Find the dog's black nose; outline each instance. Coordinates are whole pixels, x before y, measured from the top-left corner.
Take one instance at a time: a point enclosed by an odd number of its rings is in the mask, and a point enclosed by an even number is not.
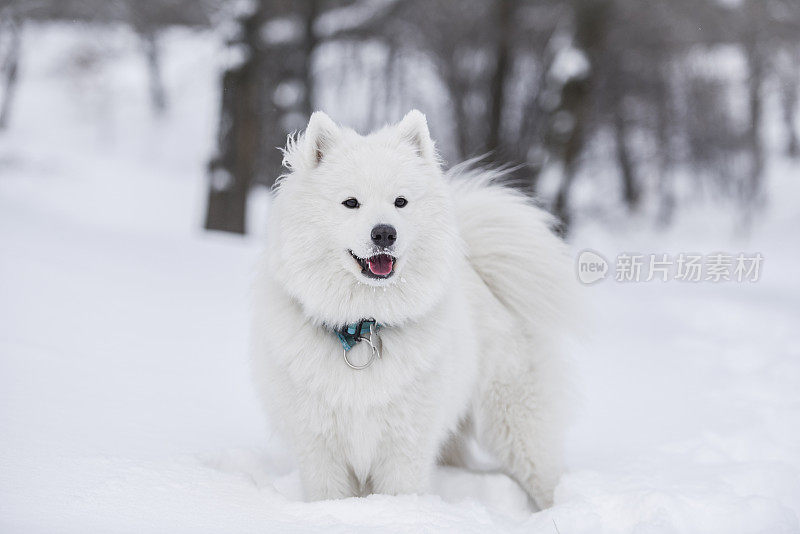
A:
[[[379,224],[374,227],[371,232],[371,238],[374,244],[380,247],[389,247],[394,245],[397,235],[396,229],[393,226],[385,224]]]

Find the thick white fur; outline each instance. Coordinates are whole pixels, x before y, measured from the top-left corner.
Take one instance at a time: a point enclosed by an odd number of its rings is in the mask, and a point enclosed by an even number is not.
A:
[[[519,193],[496,183],[499,173],[463,165],[443,174],[423,114],[414,110],[399,123],[364,137],[336,125],[321,112],[313,114],[304,136],[289,139],[284,162],[289,172],[279,180],[270,215],[267,253],[255,287],[253,362],[255,381],[272,419],[297,454],[304,489],[310,501],[371,493],[426,493],[437,460],[458,464],[465,439],[473,434],[542,507],[550,506],[560,472],[564,421],[562,360],[559,345],[568,308],[572,273],[564,244],[549,231],[550,218]],[[364,371],[353,370],[343,362],[341,345],[331,329],[372,316],[385,327],[379,332],[383,356]],[[397,230],[395,275],[385,281],[366,278],[348,250],[363,258],[371,255],[370,230],[378,223],[392,224]],[[368,347],[363,342],[349,352],[355,362],[366,361]],[[359,209],[348,209],[340,203],[353,196],[362,204]],[[408,199],[408,206],[396,209],[393,201],[400,195]]]

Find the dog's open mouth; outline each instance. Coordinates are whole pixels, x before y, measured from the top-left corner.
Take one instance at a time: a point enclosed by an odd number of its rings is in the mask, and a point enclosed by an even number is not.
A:
[[[367,258],[361,258],[349,250],[351,255],[356,261],[362,269],[362,274],[371,278],[379,278],[383,279],[388,278],[394,274],[394,270],[396,258],[388,254],[384,253],[374,255]]]

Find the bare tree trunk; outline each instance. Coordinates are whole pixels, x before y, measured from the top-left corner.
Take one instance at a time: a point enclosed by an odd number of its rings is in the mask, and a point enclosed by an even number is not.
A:
[[[209,163],[209,193],[205,225],[205,229],[244,234],[246,230],[246,203],[250,185],[253,180],[257,164],[258,136],[258,116],[252,111],[258,108],[258,96],[251,66],[237,70],[227,71],[223,78],[222,111],[220,122],[220,155]]]
[[[756,201],[760,194],[761,182],[765,164],[764,150],[761,137],[762,133],[761,125],[763,112],[762,90],[764,78],[763,64],[757,51],[751,51],[748,55],[749,74],[748,83],[748,99],[749,121],[747,136],[747,141],[751,158],[750,181],[746,192],[747,200]]]
[[[561,103],[557,111],[566,113],[574,120],[563,146],[563,177],[553,207],[553,212],[563,222],[562,232],[566,234],[572,221],[572,216],[569,205],[572,183],[577,172],[581,155],[585,147],[585,140],[589,133],[593,93],[596,91],[597,73],[605,51],[605,42],[609,12],[611,5],[610,0],[573,0],[572,6],[575,21],[574,38],[575,44],[589,60],[590,65],[586,76],[582,78],[573,78],[564,83],[561,92]]]
[[[531,92],[523,107],[523,116],[517,141],[517,159],[526,163],[529,171],[529,182],[530,192],[535,195],[538,189],[539,179],[546,162],[546,122],[547,111],[542,104],[542,95],[548,82],[548,74],[555,58],[555,52],[549,44],[559,25],[554,24],[546,41],[548,43],[544,48],[544,52],[537,60],[539,64],[535,90]],[[530,153],[539,154],[534,161],[530,156]]]
[[[457,144],[459,152],[459,159],[464,159],[476,155],[470,153],[469,131],[467,114],[465,108],[465,96],[461,93],[455,93],[452,97],[456,121],[456,132]]]
[[[578,165],[577,158],[573,156],[569,158],[564,158],[563,167],[563,175],[553,206],[552,210],[554,214],[561,222],[561,232],[564,236],[568,231],[572,221],[571,214],[569,207],[569,201],[571,192],[571,188],[576,174]]]
[[[751,160],[751,164],[748,183],[744,192],[744,200],[751,205],[756,205],[761,201],[762,185],[762,180],[765,164],[765,156],[762,139],[763,91],[766,64],[760,41],[762,36],[760,30],[761,21],[765,18],[764,11],[765,7],[762,0],[749,0],[746,5],[748,17],[748,27],[745,39],[745,49],[747,58],[748,74],[748,101],[749,123],[746,137]]]
[[[244,234],[246,230],[246,217],[247,197],[258,167],[261,144],[261,95],[258,70],[262,61],[262,49],[260,45],[260,30],[265,19],[262,2],[256,12],[242,20],[242,40],[240,44],[247,47],[248,51],[244,62],[227,70],[222,78],[222,95],[217,154],[208,165],[209,190],[205,224],[205,229]]]
[[[304,38],[304,53],[302,73],[304,88],[304,96],[302,106],[305,115],[308,116],[314,111],[314,84],[313,61],[314,52],[317,46],[319,41],[314,30],[314,25],[319,13],[319,5],[318,0],[306,0],[306,10],[304,24],[305,33]]]
[[[0,73],[2,73],[2,81],[3,87],[2,102],[0,102],[0,130],[4,130],[9,125],[10,112],[16,88],[18,77],[18,70],[20,58],[21,40],[21,29],[19,24],[13,20],[9,20],[6,25],[10,33],[10,38],[9,49],[4,59]]]
[[[627,207],[629,212],[635,212],[639,208],[641,192],[628,145],[628,127],[622,102],[617,102],[616,109],[614,115],[614,126],[617,161],[622,178],[623,192],[623,199]]]
[[[393,120],[393,103],[400,99],[400,92],[395,82],[398,77],[399,63],[397,46],[390,42],[385,65],[383,69],[383,78],[384,82],[383,91],[383,99],[381,103],[383,119],[387,122]]]
[[[789,52],[790,56],[790,60],[787,66],[788,71],[784,80],[782,89],[783,111],[784,124],[787,135],[787,143],[786,147],[787,153],[791,158],[796,158],[800,157],[800,140],[798,137],[796,122],[798,118],[798,107],[800,104],[800,49],[793,47]]]
[[[161,69],[161,57],[157,30],[152,28],[145,31],[140,34],[146,58],[149,83],[150,98],[153,112],[158,116],[163,115],[167,107],[166,98],[166,92],[164,86]]]
[[[563,146],[563,175],[553,207],[553,212],[562,222],[562,232],[566,234],[572,221],[569,203],[572,185],[578,170],[581,156],[584,148],[590,110],[589,99],[589,93],[590,81],[586,79],[574,79],[567,82],[562,89],[562,100],[561,111],[569,114],[574,119],[572,128]]]
[[[503,122],[506,83],[511,67],[511,35],[513,19],[514,4],[513,0],[495,0],[495,13],[494,28],[497,38],[496,66],[490,82],[490,111],[488,119],[489,129],[486,144],[486,149],[493,152],[495,159],[503,156],[498,153],[501,147],[501,130]]]
[[[467,119],[467,115],[464,104],[465,96],[465,88],[459,79],[457,70],[454,65],[448,65],[443,68],[442,72],[443,78],[447,87],[452,107],[454,122],[454,129],[458,159],[465,159],[470,156],[469,140]]]
[[[398,118],[402,116],[408,107],[406,103],[408,99],[406,92],[406,76],[405,61],[404,57],[396,47],[392,47],[390,59],[391,63],[391,68],[386,97],[387,119],[390,120]]]
[[[659,55],[654,61],[658,66],[656,75],[658,76],[656,106],[656,137],[658,145],[658,190],[659,202],[657,218],[657,224],[662,227],[668,226],[672,220],[676,201],[675,194],[670,174],[673,147],[670,135],[670,112],[671,104],[669,83],[672,78],[669,73],[669,64],[664,62],[664,58]]]

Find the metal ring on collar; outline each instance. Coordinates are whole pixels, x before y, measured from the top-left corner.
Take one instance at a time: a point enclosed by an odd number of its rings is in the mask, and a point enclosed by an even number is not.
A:
[[[361,370],[365,369],[371,365],[378,354],[378,348],[373,343],[370,338],[365,337],[361,337],[360,340],[364,341],[370,346],[371,350],[369,360],[365,364],[361,365],[355,365],[348,360],[347,350],[343,349],[343,356],[344,360],[349,367],[355,370]]]

